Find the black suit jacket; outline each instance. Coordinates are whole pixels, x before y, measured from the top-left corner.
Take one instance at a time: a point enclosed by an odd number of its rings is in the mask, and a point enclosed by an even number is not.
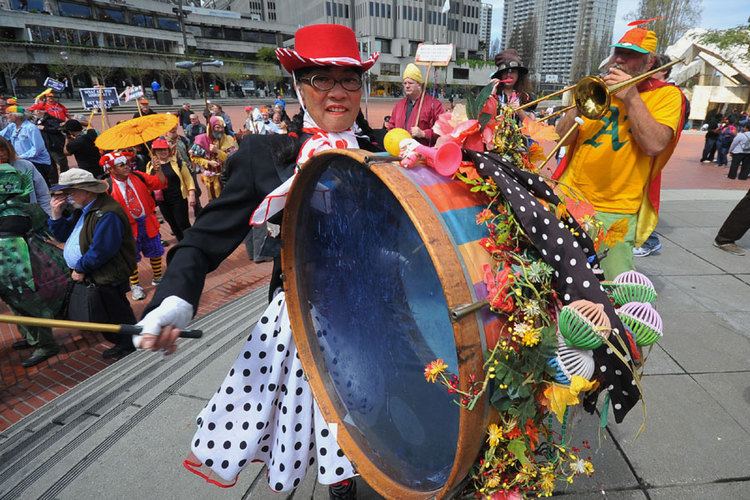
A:
[[[185,232],[183,240],[169,251],[167,271],[145,313],[157,306],[168,296],[175,295],[189,302],[197,310],[206,275],[217,268],[244,240],[251,228],[249,223],[252,213],[267,195],[292,175],[301,141],[282,135],[248,135],[240,143],[238,151],[228,159],[225,166],[226,182],[220,197],[210,202],[203,210],[193,226]],[[377,152],[377,147],[368,142],[360,141],[360,148]],[[276,264],[274,272],[280,273]],[[279,279],[272,279],[273,284]]]

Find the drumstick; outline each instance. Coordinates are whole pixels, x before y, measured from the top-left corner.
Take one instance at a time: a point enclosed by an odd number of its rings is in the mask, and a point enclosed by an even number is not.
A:
[[[0,315],[0,323],[7,323],[26,326],[54,328],[64,328],[75,329],[85,331],[94,331],[127,335],[142,335],[143,327],[136,325],[99,323],[52,319],[10,315]],[[181,330],[179,336],[185,338],[201,338],[203,334],[202,330],[196,329],[191,330]]]

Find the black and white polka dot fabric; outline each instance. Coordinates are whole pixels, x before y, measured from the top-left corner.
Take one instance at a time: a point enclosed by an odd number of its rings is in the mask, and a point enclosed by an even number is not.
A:
[[[353,467],[337,444],[335,436],[323,418],[304,374],[293,339],[283,292],[275,297],[253,329],[224,381],[197,418],[198,429],[193,438],[192,451],[201,462],[226,481],[232,481],[247,463],[255,461],[266,462],[269,486],[276,491],[289,491],[297,487],[304,477],[308,467],[316,466],[318,473],[318,481],[322,484],[332,484],[355,475]]]
[[[554,287],[564,305],[582,299],[602,304],[613,328],[623,340],[624,328],[593,270],[598,265],[592,241],[572,217],[561,222],[553,212],[539,202],[538,198],[553,204],[560,203],[559,199],[541,177],[517,168],[494,153],[481,153],[465,150],[475,164],[479,175],[492,178],[511,207],[518,222],[545,262],[554,268]],[[638,402],[640,393],[632,377],[631,372],[609,348],[603,346],[593,351],[599,376],[605,382],[599,387],[609,390],[616,422],[620,422],[631,408]],[[589,412],[595,408],[597,394],[589,397],[584,405]],[[630,353],[622,352],[624,358],[630,362]],[[575,237],[571,231],[578,233]]]

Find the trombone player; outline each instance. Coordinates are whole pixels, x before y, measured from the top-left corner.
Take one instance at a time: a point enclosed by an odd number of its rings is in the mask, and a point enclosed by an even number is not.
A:
[[[580,117],[578,109],[572,109],[556,125],[557,132],[561,135],[583,118],[582,124],[567,138],[568,152],[553,177],[558,178],[575,193],[580,193],[594,206],[597,218],[606,228],[623,218],[629,222],[624,241],[608,249],[607,257],[602,259],[601,266],[607,279],[612,279],[620,273],[634,268],[633,247],[641,245],[654,229],[658,220],[658,201],[661,171],[675,148],[683,125],[683,107],[686,102],[682,93],[677,87],[649,77],[637,85],[626,86],[613,95],[609,107],[598,120]],[[626,32],[619,42],[613,45],[614,51],[607,64],[607,72],[601,79],[610,87],[645,73],[653,67],[656,60],[657,37],[653,31],[640,27],[636,27]]]

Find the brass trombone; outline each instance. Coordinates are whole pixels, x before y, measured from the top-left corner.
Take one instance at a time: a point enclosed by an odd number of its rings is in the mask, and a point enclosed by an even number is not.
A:
[[[573,92],[573,104],[566,107],[541,120],[547,120],[574,108],[578,110],[579,114],[589,119],[596,120],[605,115],[609,110],[612,95],[624,88],[635,85],[668,68],[682,62],[678,59],[609,87],[600,76],[587,76],[583,78],[574,85],[569,86],[520,106],[517,110],[522,110],[533,106],[541,102],[569,91]],[[539,167],[542,168],[557,152],[567,140],[583,122],[578,117],[577,120],[558,142]]]

